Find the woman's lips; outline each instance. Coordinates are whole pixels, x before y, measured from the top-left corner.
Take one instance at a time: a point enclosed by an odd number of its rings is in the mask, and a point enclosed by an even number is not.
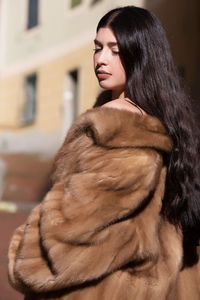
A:
[[[98,73],[97,71],[97,75],[98,79],[99,79],[103,80],[108,78],[108,76],[109,78],[111,74],[109,73],[99,71]]]

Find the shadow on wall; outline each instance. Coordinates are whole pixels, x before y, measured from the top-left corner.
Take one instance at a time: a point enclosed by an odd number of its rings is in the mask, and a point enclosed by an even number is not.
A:
[[[198,120],[200,124],[200,58],[199,54],[200,50],[200,1],[198,0],[177,0],[173,1],[165,0],[146,0],[146,8],[152,11],[161,21],[167,33],[167,35],[171,48],[174,59],[180,71],[181,75],[185,78],[186,84],[188,87],[191,95],[194,100],[194,106],[197,113]]]

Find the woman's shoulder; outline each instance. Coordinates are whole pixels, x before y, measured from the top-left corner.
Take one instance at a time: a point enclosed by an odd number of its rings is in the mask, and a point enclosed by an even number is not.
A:
[[[120,98],[112,100],[112,91],[108,90],[104,90],[106,91],[101,92],[97,98],[97,99],[93,107],[94,108],[101,107],[110,107],[118,109],[131,111],[131,112],[139,114],[146,115],[146,112],[143,110],[136,104],[128,98],[127,97],[123,98]]]
[[[128,98],[119,98],[108,102],[103,105],[103,107],[110,107],[122,110],[127,110],[134,113],[142,115],[146,115],[146,112]]]

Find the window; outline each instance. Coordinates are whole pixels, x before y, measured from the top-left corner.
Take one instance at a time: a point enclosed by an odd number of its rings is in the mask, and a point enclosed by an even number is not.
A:
[[[81,4],[82,2],[82,0],[71,0],[71,8],[73,8]]]
[[[27,25],[27,29],[30,29],[38,25],[38,5],[39,0],[28,0],[28,16]]]
[[[23,112],[23,123],[26,124],[30,124],[34,122],[35,121],[36,109],[36,90],[37,78],[36,74],[33,74],[25,78],[25,100]]]
[[[79,73],[77,69],[74,70],[69,72],[66,75],[64,87],[64,91],[62,109],[62,127],[63,135],[64,137],[66,133],[74,119],[77,117],[78,97],[79,78],[78,77]]]
[[[91,6],[92,6],[102,1],[103,0],[92,0],[91,2]]]

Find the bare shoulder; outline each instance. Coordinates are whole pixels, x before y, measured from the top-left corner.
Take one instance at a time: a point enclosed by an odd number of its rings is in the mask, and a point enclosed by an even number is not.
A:
[[[122,110],[126,110],[130,111],[134,113],[145,115],[146,115],[145,111],[144,111],[130,100],[127,98],[119,98],[121,99],[116,99],[108,102],[103,105],[103,107],[109,107],[118,109]]]

